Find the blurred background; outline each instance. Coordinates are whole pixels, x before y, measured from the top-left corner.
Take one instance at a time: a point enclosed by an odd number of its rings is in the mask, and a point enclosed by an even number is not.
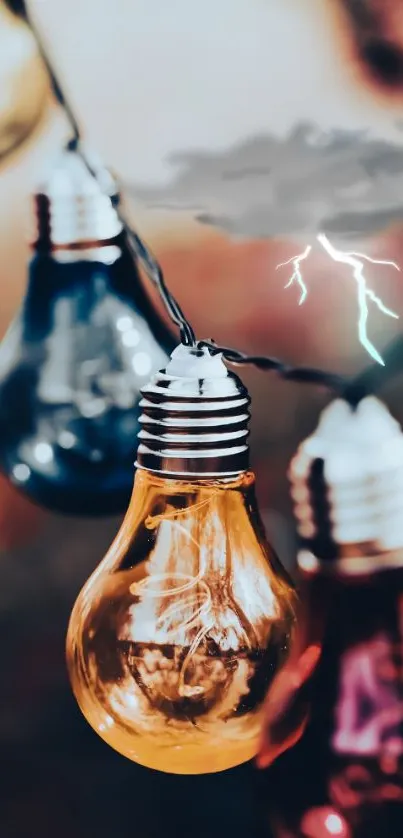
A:
[[[166,190],[174,177],[170,156],[198,151],[215,155],[267,132],[281,137],[306,122],[321,130],[368,131],[399,146],[403,121],[403,3],[399,0],[244,0],[207,0],[197,4],[182,0],[34,0],[29,5],[77,113],[88,142],[117,175],[124,190],[131,219],[159,257],[168,282],[200,335],[249,352],[271,354],[296,364],[308,364],[346,373],[361,369],[369,360],[357,338],[356,286],[344,267],[332,264],[317,250],[309,261],[309,298],[299,307],[297,288],[283,289],[289,275],[275,271],[275,265],[303,249],[299,235],[230,235],[216,225],[200,224],[191,210],[149,207],[135,189]],[[0,791],[0,833],[3,838],[80,838],[184,836],[211,838],[227,830],[234,836],[267,835],[264,813],[257,800],[254,768],[248,765],[221,775],[181,778],[144,770],[112,752],[87,726],[70,693],[64,662],[64,638],[70,609],[84,581],[99,562],[120,526],[121,517],[94,521],[49,514],[26,499],[0,477],[0,621],[2,632],[0,751],[3,769]],[[53,101],[46,74],[31,35],[20,16],[20,2],[0,3],[0,332],[3,336],[24,298],[27,275],[30,193],[69,132],[65,120]],[[262,512],[269,535],[285,565],[293,569],[294,536],[287,491],[286,467],[299,441],[313,428],[328,395],[315,388],[280,382],[269,375],[246,369],[241,373],[253,397],[252,454]],[[365,245],[371,256],[403,262],[401,228],[376,223]],[[389,307],[403,313],[403,288],[400,273],[369,265],[368,278]],[[371,337],[380,349],[387,343],[399,325],[371,311]],[[403,419],[403,403],[397,383],[386,395],[396,417]]]

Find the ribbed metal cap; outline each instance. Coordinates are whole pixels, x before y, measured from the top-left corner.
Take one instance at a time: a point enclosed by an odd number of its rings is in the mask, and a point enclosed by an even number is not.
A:
[[[291,493],[302,548],[323,560],[345,558],[346,562],[357,556],[369,556],[403,549],[403,433],[398,423],[393,418],[384,404],[373,396],[362,400],[355,410],[343,400],[335,400],[323,413],[316,431],[302,443],[290,466]]]
[[[87,156],[93,169],[97,174],[97,179],[90,173],[77,153],[73,150],[65,149],[60,155],[47,180],[41,185],[33,196],[36,230],[33,237],[36,249],[42,247],[47,250],[62,248],[84,247],[96,243],[108,241],[115,238],[123,230],[115,209],[119,202],[119,194],[117,185],[112,176],[95,158]]]
[[[166,369],[156,374],[142,392],[139,443],[136,466],[158,473],[172,476],[198,478],[230,477],[247,470],[249,463],[249,447],[247,443],[250,400],[246,389],[238,377],[227,369],[220,355],[211,355],[207,348],[193,348],[180,345],[173,353]]]

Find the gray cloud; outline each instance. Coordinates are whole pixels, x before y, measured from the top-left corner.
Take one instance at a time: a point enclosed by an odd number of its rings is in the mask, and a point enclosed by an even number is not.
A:
[[[150,207],[191,212],[201,223],[212,225],[235,235],[257,237],[314,235],[320,231],[346,238],[369,236],[403,220],[403,147],[386,141],[373,139],[365,132],[335,131],[325,134],[310,124],[300,124],[285,139],[268,135],[251,138],[221,153],[183,152],[173,155],[168,159],[174,170],[173,180],[167,187],[149,188],[132,185],[131,190],[136,199]]]

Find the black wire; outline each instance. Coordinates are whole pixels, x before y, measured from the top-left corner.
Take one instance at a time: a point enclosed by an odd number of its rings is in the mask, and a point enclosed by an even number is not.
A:
[[[167,311],[172,321],[179,327],[181,336],[182,343],[189,346],[196,346],[197,341],[193,329],[176,300],[167,287],[161,267],[149,249],[138,235],[129,225],[118,210],[116,210],[125,231],[127,241],[135,258],[137,259],[156,286]]]
[[[228,362],[237,365],[253,365],[259,369],[275,371],[283,379],[323,386],[345,398],[352,406],[356,406],[362,398],[374,392],[397,373],[403,371],[403,335],[393,340],[384,353],[385,367],[375,364],[369,367],[356,377],[350,380],[345,377],[312,368],[298,368],[285,364],[277,359],[264,356],[249,356],[236,349],[217,346],[214,341],[197,341],[193,329],[176,300],[166,285],[162,270],[152,253],[140,237],[131,227],[119,208],[113,204],[123,228],[127,243],[135,260],[138,261],[157,288],[171,321],[179,327],[182,343],[191,346],[206,346],[211,353],[221,353]],[[92,176],[99,182],[99,175],[93,168],[82,147],[80,128],[72,107],[66,97],[40,35],[29,14],[25,0],[19,0],[19,9],[30,28],[36,41],[40,53],[48,72],[56,100],[64,110],[72,131],[67,147],[78,154]],[[113,202],[113,197],[108,195],[109,199]]]
[[[149,278],[156,286],[163,303],[171,320],[180,329],[181,342],[185,345],[196,346],[196,339],[194,331],[175,298],[167,287],[161,267],[149,248],[131,226],[117,205],[113,206],[122,226],[128,246],[134,259],[142,266]],[[91,165],[82,147],[80,137],[74,137],[69,142],[68,147],[76,152],[94,178],[99,181],[96,172]]]
[[[156,286],[162,301],[172,322],[180,329],[181,342],[185,345],[196,346],[196,339],[194,331],[175,298],[167,287],[161,267],[149,248],[131,226],[117,205],[113,206],[122,226],[126,240],[133,257],[143,268],[148,276]],[[88,160],[78,138],[69,142],[69,148],[75,151],[86,166],[88,171],[97,179],[97,174]]]
[[[156,259],[137,233],[131,227],[119,208],[115,205],[115,209],[123,228],[127,243],[133,256],[141,265],[148,276],[156,286],[167,311],[171,319],[179,328],[182,342],[186,345],[196,346],[196,339],[193,329],[176,300],[166,285],[162,271]],[[39,33],[28,11],[27,4],[22,0],[22,12],[31,30],[48,73],[56,100],[65,112],[72,131],[72,135],[67,144],[68,149],[77,153],[92,176],[99,182],[99,177],[86,156],[81,143],[82,139],[78,121],[59,81],[50,58]]]
[[[367,396],[375,394],[398,374],[403,374],[403,335],[397,335],[383,351],[384,367],[378,363],[373,363],[355,377],[342,376],[317,369],[308,367],[294,367],[286,364],[273,357],[248,355],[236,349],[218,345],[212,340],[205,340],[199,341],[198,346],[206,346],[212,354],[222,354],[227,361],[235,365],[253,365],[259,369],[267,371],[272,370],[283,379],[297,382],[314,384],[325,387],[348,402],[355,409],[360,401]]]
[[[63,90],[41,37],[29,13],[27,4],[24,0],[20,0],[20,12],[25,19],[34,37],[41,57],[45,65],[56,100],[63,109],[66,115],[72,131],[73,135],[70,142],[72,148],[79,143],[81,136],[79,125],[73,110],[68,101]]]
[[[347,390],[348,385],[348,381],[345,377],[323,371],[315,368],[303,367],[294,367],[284,363],[276,358],[265,356],[259,356],[247,355],[238,350],[232,348],[219,346],[212,340],[203,340],[198,342],[198,346],[203,347],[207,347],[212,354],[222,354],[227,361],[235,365],[253,365],[259,369],[266,371],[272,370],[283,379],[298,382],[316,384],[327,388],[336,393],[341,393]]]

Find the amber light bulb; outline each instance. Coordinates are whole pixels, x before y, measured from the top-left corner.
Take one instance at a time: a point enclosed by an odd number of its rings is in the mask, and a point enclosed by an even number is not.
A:
[[[158,374],[143,391],[140,440],[133,494],[123,525],[107,555],[82,590],[72,612],[67,639],[67,660],[74,693],[87,721],[106,742],[128,758],[150,768],[178,774],[195,774],[221,771],[251,759],[257,751],[263,700],[270,682],[287,656],[294,619],[294,589],[282,566],[267,543],[256,506],[253,475],[248,469],[248,394],[238,378],[227,370],[220,356],[211,356],[207,349],[192,349],[182,346],[175,350],[165,371]]]

